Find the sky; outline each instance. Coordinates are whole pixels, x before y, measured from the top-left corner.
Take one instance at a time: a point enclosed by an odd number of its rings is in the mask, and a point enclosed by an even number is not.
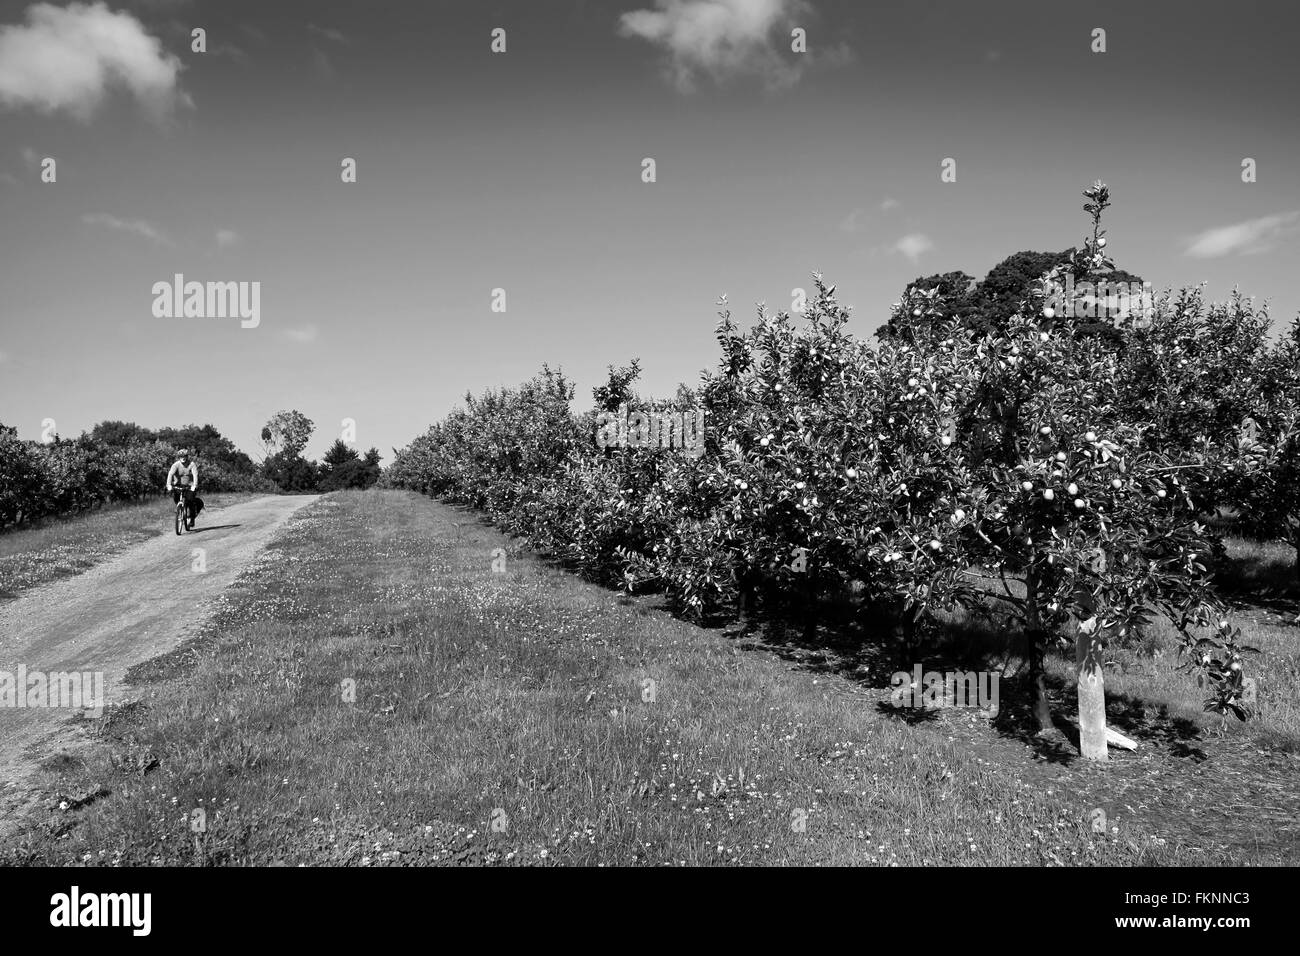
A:
[[[1293,269],[1300,251],[1300,129],[1295,122],[1300,13],[1293,3],[1088,3],[944,0],[546,0],[439,2],[310,0],[113,0],[91,4],[0,2],[0,422],[38,440],[50,419],[67,436],[111,418],[156,427],[208,422],[253,454],[262,424],[279,409],[298,408],[318,425],[307,454],[317,456],[354,420],[358,449],[378,446],[385,459],[458,405],[465,393],[522,382],[547,362],[575,379],[582,408],[608,365],[642,360],[641,393],[666,396],[718,360],[713,333],[720,294],[746,324],[760,301],[780,310],[820,270],[854,309],[851,331],[869,337],[912,278],[959,269],[978,277],[1011,253],[1077,246],[1089,229],[1080,191],[1099,178],[1111,187],[1108,253],[1160,289],[1205,283],[1213,300],[1242,289],[1285,325],[1300,309]],[[155,316],[155,282],[260,282],[259,324],[246,329],[238,318]],[[343,159],[356,160],[356,182],[342,182]],[[956,160],[956,181],[941,182],[943,160]],[[1241,181],[1244,158],[1255,160],[1256,182]],[[206,30],[206,52],[193,51],[193,29]],[[794,28],[806,33],[806,52],[792,50]],[[41,181],[45,159],[55,160],[55,182]],[[655,182],[643,182],[644,159],[655,160]],[[495,29],[505,30],[505,52],[492,51]]]

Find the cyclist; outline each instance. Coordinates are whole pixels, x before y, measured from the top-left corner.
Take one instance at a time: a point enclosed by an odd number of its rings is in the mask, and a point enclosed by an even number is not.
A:
[[[198,479],[197,463],[191,457],[188,449],[179,449],[178,458],[172,465],[166,479],[166,490],[172,494],[174,505],[180,501],[181,493],[180,489],[187,486],[191,492],[190,519],[195,520],[203,507],[202,500],[197,497]]]

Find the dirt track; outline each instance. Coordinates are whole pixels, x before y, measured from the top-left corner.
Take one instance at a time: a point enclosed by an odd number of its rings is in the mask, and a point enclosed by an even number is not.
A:
[[[276,531],[295,511],[316,500],[316,496],[266,496],[220,509],[205,509],[194,532],[179,537],[170,530],[76,576],[39,587],[0,608],[0,682],[24,665],[27,672],[103,672],[104,697],[109,705],[122,700],[122,678],[130,667],[174,648],[205,621],[217,596],[247,567]],[[22,802],[23,782],[43,759],[67,737],[67,721],[79,711],[53,707],[19,708],[0,706],[0,833],[8,811]],[[206,570],[196,570],[196,549],[202,549]],[[167,509],[160,509],[159,522],[168,521]]]

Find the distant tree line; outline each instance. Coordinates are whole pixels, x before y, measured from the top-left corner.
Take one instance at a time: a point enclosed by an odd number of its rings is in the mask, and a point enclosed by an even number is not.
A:
[[[277,412],[262,431],[264,460],[259,464],[210,424],[150,429],[129,421],[105,420],[74,439],[56,435],[48,442],[19,440],[16,429],[0,424],[0,529],[51,516],[70,515],[109,503],[137,500],[162,493],[168,470],[182,447],[190,450],[200,466],[200,491],[256,491],[274,493],[306,493],[370,487],[380,479],[380,454],[372,447],[363,457],[341,440],[336,440],[319,463],[304,458],[302,453],[315,426],[298,411]]]
[[[261,472],[285,493],[327,492],[350,488],[368,488],[379,480],[381,455],[373,446],[363,457],[340,438],[336,439],[319,463],[304,458],[303,452],[315,428],[314,423],[298,410],[277,412],[262,429],[261,436],[265,456]]]

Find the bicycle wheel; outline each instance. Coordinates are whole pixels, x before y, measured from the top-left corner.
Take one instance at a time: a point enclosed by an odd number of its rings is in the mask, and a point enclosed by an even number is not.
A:
[[[176,506],[175,517],[175,531],[177,535],[183,534],[185,527],[185,505],[183,500]]]

